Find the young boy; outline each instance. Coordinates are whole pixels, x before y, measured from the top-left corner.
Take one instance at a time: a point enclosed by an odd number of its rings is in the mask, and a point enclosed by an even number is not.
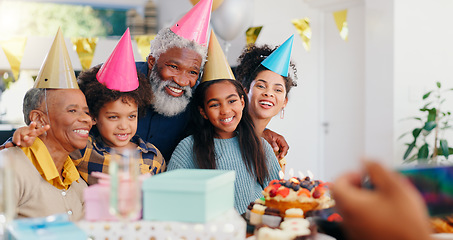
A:
[[[128,29],[120,40],[110,57],[102,66],[98,65],[80,74],[78,78],[79,87],[85,95],[94,126],[91,131],[86,149],[74,151],[70,155],[81,176],[89,185],[97,183],[97,177],[91,176],[91,172],[99,172],[108,173],[108,170],[112,148],[117,152],[134,149],[140,154],[140,170],[141,174],[149,173],[153,175],[165,171],[166,163],[160,151],[152,144],[144,141],[136,134],[139,111],[150,104],[152,97],[150,84],[145,77],[138,77],[133,56],[130,34]],[[27,141],[43,130],[34,130],[33,125],[21,128],[16,131],[12,141],[16,143],[15,139],[22,139],[22,145],[26,145]]]

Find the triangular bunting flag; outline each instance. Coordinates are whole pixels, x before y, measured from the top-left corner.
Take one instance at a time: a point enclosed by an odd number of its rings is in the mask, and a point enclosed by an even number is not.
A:
[[[75,38],[71,38],[71,42],[72,42],[79,57],[81,64],[83,70],[86,70],[90,68],[94,54],[96,46],[98,41],[98,37],[89,38],[81,37],[73,37]]]
[[[335,21],[335,22],[340,33],[341,38],[346,41],[347,41],[348,37],[347,15],[347,8],[346,10],[338,11],[333,13],[333,14]]]
[[[17,80],[19,75],[20,67],[23,56],[26,43],[27,39],[26,37],[17,37],[9,40],[1,41],[0,40],[0,44],[6,56],[9,63],[15,80]]]
[[[308,51],[310,50],[310,45],[312,33],[310,25],[310,21],[309,18],[304,18],[302,19],[293,19],[292,22],[295,27],[296,28],[298,33],[302,39],[305,50]]]
[[[137,43],[138,50],[143,60],[146,61],[146,59],[150,52],[150,42],[156,37],[155,33],[154,35],[142,35],[134,36],[134,38]]]
[[[258,37],[263,26],[258,26],[260,27],[250,27],[246,32],[246,41],[247,45],[252,44],[254,44],[256,42],[257,38]]]

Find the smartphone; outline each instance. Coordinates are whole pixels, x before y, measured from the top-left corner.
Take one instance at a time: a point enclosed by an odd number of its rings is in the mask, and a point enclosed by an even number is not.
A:
[[[442,165],[440,166],[415,166],[405,167],[397,169],[400,173],[406,176],[411,183],[416,187],[421,194],[427,206],[430,216],[439,216],[453,214],[453,165]]]

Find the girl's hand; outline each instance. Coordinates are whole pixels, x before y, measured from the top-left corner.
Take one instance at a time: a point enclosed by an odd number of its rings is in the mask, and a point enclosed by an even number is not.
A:
[[[268,129],[265,129],[262,135],[263,138],[270,144],[274,151],[279,153],[276,155],[278,160],[283,159],[286,155],[289,149],[289,146],[286,141],[284,137],[281,135]]]

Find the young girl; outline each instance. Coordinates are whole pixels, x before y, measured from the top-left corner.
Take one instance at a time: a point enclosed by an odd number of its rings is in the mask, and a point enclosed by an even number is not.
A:
[[[287,41],[278,48],[272,49],[268,45],[247,47],[243,52],[239,58],[239,64],[236,70],[238,77],[242,83],[246,90],[250,104],[249,109],[257,134],[261,136],[272,118],[280,113],[280,117],[284,118],[284,109],[288,101],[288,94],[292,87],[297,86],[295,79],[294,81],[296,70],[294,64],[290,64],[290,60],[292,41],[292,36]],[[286,162],[281,154],[277,153],[282,170]],[[280,68],[279,66],[285,66]]]
[[[175,150],[169,162],[168,169],[189,168],[236,170],[234,205],[237,211],[241,214],[245,212],[249,203],[261,197],[262,189],[273,179],[277,179],[280,167],[271,147],[267,142],[256,135],[253,123],[248,112],[248,101],[242,85],[234,78],[214,34],[212,32],[208,53],[208,59],[201,84],[196,89],[190,107],[192,118],[192,135],[182,140]],[[215,54],[221,54],[224,60],[223,64],[216,62]],[[222,75],[222,69],[214,69],[225,65],[229,71]]]

